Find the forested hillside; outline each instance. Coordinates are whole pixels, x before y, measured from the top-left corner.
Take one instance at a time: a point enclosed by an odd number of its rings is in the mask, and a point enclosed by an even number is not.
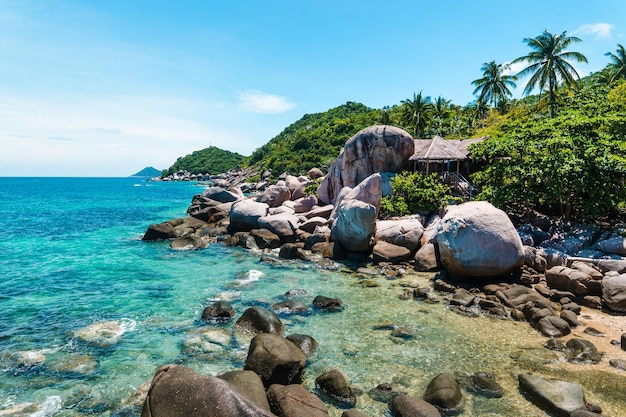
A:
[[[282,132],[267,143],[253,152],[246,162],[250,165],[258,165],[265,169],[271,169],[276,176],[285,171],[295,174],[301,174],[314,167],[327,168],[336,158],[345,141],[362,129],[376,123],[380,117],[380,111],[371,109],[360,103],[349,102],[345,104],[322,113],[308,114],[286,128]]]
[[[216,174],[228,171],[234,169],[241,164],[245,157],[243,155],[218,148],[214,146],[209,147],[201,150],[195,151],[191,154],[178,158],[174,164],[168,169],[163,171],[162,175],[167,176],[181,170],[188,171],[192,174]]]

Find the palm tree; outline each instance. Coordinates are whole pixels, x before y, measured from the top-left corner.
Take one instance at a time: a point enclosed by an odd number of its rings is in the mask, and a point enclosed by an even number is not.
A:
[[[431,121],[430,132],[434,135],[445,136],[444,128],[446,125],[447,120],[451,111],[450,106],[451,100],[446,99],[439,95],[432,104],[431,109]]]
[[[473,93],[475,95],[480,91],[478,99],[478,103],[487,103],[494,107],[498,107],[501,102],[505,102],[512,94],[508,87],[515,88],[517,77],[513,75],[507,75],[504,73],[511,69],[509,64],[496,64],[495,60],[482,65],[483,77],[473,81],[472,83],[476,88]]]
[[[402,105],[402,121],[407,123],[413,130],[414,135],[417,139],[422,136],[429,122],[432,105],[431,102],[430,97],[423,97],[421,90],[419,94],[414,93],[413,100],[409,99],[401,101]]]
[[[532,74],[524,90],[527,96],[537,85],[542,91],[547,90],[549,94],[549,101],[551,118],[555,116],[556,96],[556,91],[560,82],[571,88],[578,88],[577,82],[580,78],[576,70],[567,60],[573,60],[580,62],[587,63],[587,59],[582,53],[565,50],[573,43],[582,42],[578,37],[567,36],[565,31],[558,35],[545,31],[535,38],[525,38],[524,42],[533,50],[528,55],[515,59],[511,63],[528,62],[528,66],[516,75],[520,77]]]
[[[432,104],[432,110],[433,116],[442,119],[446,118],[450,110],[450,106],[451,100],[446,99],[440,96],[438,96]]]
[[[626,52],[625,47],[618,43],[618,48],[615,54],[608,52],[605,55],[610,57],[611,61],[609,66],[612,71],[610,82],[614,81],[621,77],[626,79]]]

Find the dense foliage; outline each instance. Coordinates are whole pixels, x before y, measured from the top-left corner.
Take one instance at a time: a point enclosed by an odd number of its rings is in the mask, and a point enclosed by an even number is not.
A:
[[[381,202],[380,217],[385,218],[391,216],[400,216],[426,212],[432,212],[441,208],[453,200],[450,187],[442,182],[442,179],[439,174],[435,173],[427,175],[417,172],[410,173],[404,172],[395,176],[391,180],[391,185],[393,192],[392,196],[384,197]]]
[[[163,171],[162,176],[170,175],[178,171],[188,171],[192,174],[216,174],[228,171],[234,169],[241,164],[245,157],[239,154],[218,148],[214,146],[197,151],[183,157],[179,157],[173,165],[168,169]]]
[[[626,189],[624,182],[626,175],[626,102],[623,94],[623,85],[610,87],[600,82],[601,74],[586,78],[581,89],[562,97],[558,115],[553,118],[539,112],[534,105],[520,103],[506,115],[492,117],[491,124],[481,132],[490,135],[489,139],[474,147],[472,151],[472,158],[476,164],[483,164],[484,169],[471,177],[483,190],[479,197],[501,206],[516,206],[526,209],[537,208],[542,211],[561,215],[565,218],[612,215],[626,200]]]
[[[326,168],[336,159],[346,140],[359,131],[376,123],[379,118],[379,112],[359,103],[349,102],[345,104],[322,113],[304,115],[301,119],[287,127],[282,132],[267,143],[253,152],[246,162],[250,165],[258,165],[265,169],[271,169],[275,177],[286,171],[292,174],[303,174],[313,167]]]

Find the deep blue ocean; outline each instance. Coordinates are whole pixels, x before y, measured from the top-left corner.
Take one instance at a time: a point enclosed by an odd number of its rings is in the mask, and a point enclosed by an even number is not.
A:
[[[167,242],[144,242],[140,239],[149,225],[184,216],[194,194],[202,192],[203,187],[193,183],[148,182],[131,178],[0,178],[0,415],[49,416],[138,416],[141,409],[141,387],[145,388],[159,366],[174,362],[211,375],[243,367],[249,339],[232,331],[232,324],[219,326],[201,323],[201,309],[218,299],[229,300],[239,315],[251,305],[269,306],[283,300],[286,290],[305,289],[302,301],[309,305],[316,294],[342,298],[347,308],[335,314],[312,311],[305,315],[281,316],[288,334],[301,333],[312,335],[320,345],[305,371],[303,385],[313,391],[315,377],[333,366],[342,370],[361,391],[356,407],[372,416],[389,414],[386,403],[374,401],[366,392],[384,381],[420,397],[428,381],[443,369],[461,373],[492,371],[509,392],[516,393],[518,383],[511,369],[521,369],[511,358],[512,351],[537,347],[540,337],[526,324],[487,318],[471,318],[449,312],[446,303],[428,304],[398,298],[406,286],[427,285],[431,275],[408,272],[404,279],[391,279],[383,274],[357,274],[349,268],[324,269],[311,262],[260,263],[260,253],[214,244],[199,251],[172,251]],[[518,395],[511,394],[501,399],[486,399],[469,394],[464,416],[545,415]],[[382,323],[389,322],[406,328],[412,337],[394,337]],[[330,416],[339,416],[343,411],[329,405]]]

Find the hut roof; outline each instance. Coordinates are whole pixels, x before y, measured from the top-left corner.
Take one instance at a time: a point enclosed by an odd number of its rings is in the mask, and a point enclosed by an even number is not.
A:
[[[466,160],[469,154],[468,147],[472,144],[482,141],[487,138],[485,137],[471,139],[449,140],[445,140],[437,135],[431,139],[425,140],[415,140],[415,149],[414,154],[408,159],[412,161],[430,161],[434,162],[447,161],[461,161]]]
[[[414,154],[408,159],[414,161],[458,161],[467,159],[467,155],[462,152],[453,144],[445,140],[438,136],[436,136],[429,140],[416,140]]]

